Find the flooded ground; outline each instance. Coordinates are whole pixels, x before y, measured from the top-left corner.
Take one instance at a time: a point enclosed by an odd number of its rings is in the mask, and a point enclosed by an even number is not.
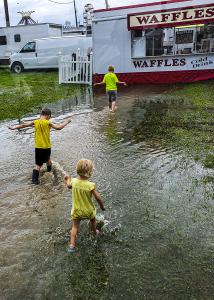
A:
[[[71,124],[61,131],[52,131],[52,158],[54,162],[54,174],[43,172],[41,176],[41,185],[32,187],[30,180],[34,159],[33,130],[11,131],[7,130],[8,122],[1,123],[0,130],[0,207],[1,211],[0,220],[0,270],[1,300],[24,299],[114,300],[147,299],[214,299],[214,263],[213,181],[213,170],[206,169],[189,153],[175,143],[171,143],[163,125],[167,115],[174,119],[177,111],[186,112],[193,109],[189,103],[177,103],[172,100],[167,102],[161,101],[160,95],[167,93],[168,88],[164,86],[129,87],[119,95],[119,108],[116,114],[109,113],[105,96],[102,92],[97,91],[93,98],[91,89],[83,90],[73,99],[63,101],[51,106],[56,122],[70,115],[74,116]],[[70,221],[71,195],[62,182],[61,170],[66,170],[75,176],[75,165],[78,159],[85,157],[94,160],[95,168],[92,180],[96,182],[105,203],[106,211],[100,215],[106,219],[102,237],[97,240],[89,233],[88,224],[83,222],[78,239],[78,252],[69,256],[65,251],[69,239]]]

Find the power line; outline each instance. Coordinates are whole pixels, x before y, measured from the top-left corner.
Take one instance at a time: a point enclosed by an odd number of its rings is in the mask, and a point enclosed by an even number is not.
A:
[[[74,7],[75,17],[76,27],[78,27],[77,18],[77,13],[75,0],[68,2],[60,2],[53,0],[47,0],[49,1],[56,4],[69,4],[73,3]]]
[[[67,2],[59,2],[51,0],[47,0],[50,2],[58,4],[64,4],[62,5],[66,4],[70,4],[74,2],[75,1]]]

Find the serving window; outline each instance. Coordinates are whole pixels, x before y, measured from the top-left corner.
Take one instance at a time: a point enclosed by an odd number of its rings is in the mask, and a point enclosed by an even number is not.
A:
[[[199,24],[195,25],[185,26],[166,28],[154,28],[142,30],[131,30],[131,36],[132,58],[137,58],[151,56],[159,56],[181,54],[203,53],[214,52],[214,23],[210,23],[208,24]]]

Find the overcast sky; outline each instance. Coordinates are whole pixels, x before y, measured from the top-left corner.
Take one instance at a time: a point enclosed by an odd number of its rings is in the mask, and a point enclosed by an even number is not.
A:
[[[74,8],[72,0],[51,0],[56,2],[65,3],[69,4],[58,4],[51,2],[48,0],[8,0],[10,20],[10,25],[17,25],[21,18],[21,15],[16,12],[21,11],[36,11],[32,14],[32,18],[36,21],[40,22],[55,23],[63,24],[67,21],[71,21],[72,25],[76,24],[75,23],[74,12]],[[85,4],[90,3],[96,8],[94,9],[105,8],[105,0],[76,0],[76,3],[78,19],[82,24],[82,19],[83,9]],[[129,5],[142,3],[155,2],[160,0],[108,0],[110,7],[113,7]],[[0,0],[0,26],[5,26],[5,16],[4,11],[3,0]]]

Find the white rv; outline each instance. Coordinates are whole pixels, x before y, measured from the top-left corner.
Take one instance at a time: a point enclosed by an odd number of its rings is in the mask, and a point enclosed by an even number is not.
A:
[[[52,37],[50,38],[36,39],[28,42],[19,52],[14,54],[10,56],[10,68],[13,72],[18,73],[28,69],[43,69],[58,68],[59,59],[59,55],[75,55],[78,49],[80,49],[81,53],[90,54],[92,47],[92,37],[83,36],[83,35],[78,36],[74,36]]]
[[[19,50],[30,40],[35,39],[49,37],[53,36],[57,37],[58,36],[62,36],[62,25],[57,24],[41,23],[43,24],[21,25],[6,27],[0,27],[0,65],[8,64],[9,58],[10,55]]]

